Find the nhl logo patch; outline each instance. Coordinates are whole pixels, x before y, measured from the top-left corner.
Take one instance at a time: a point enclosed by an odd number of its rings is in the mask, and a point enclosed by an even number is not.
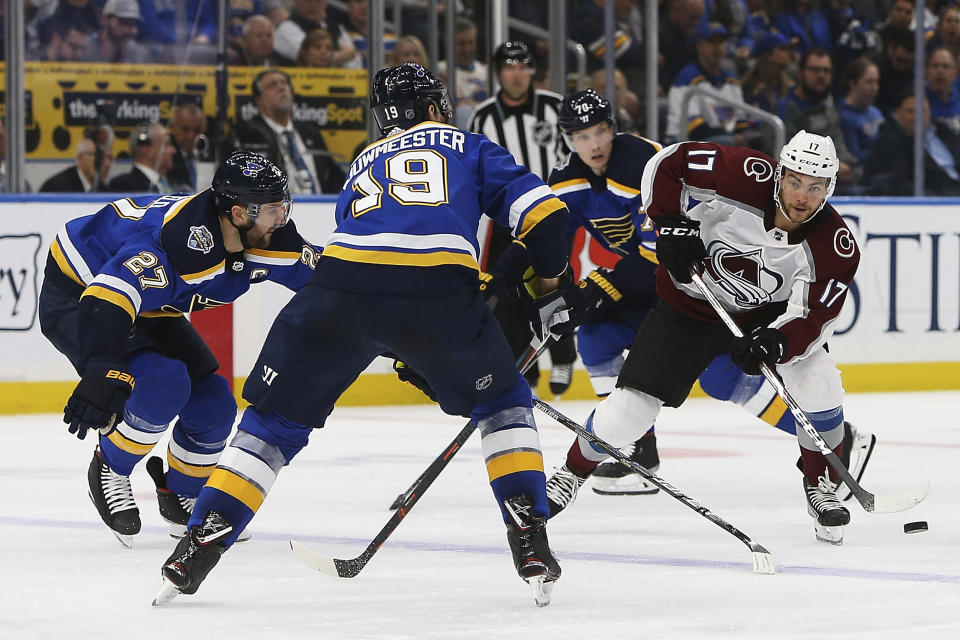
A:
[[[488,374],[478,379],[477,379],[475,384],[476,390],[480,391],[485,389],[489,387],[492,383],[493,378],[492,374]]]
[[[204,226],[191,226],[189,229],[190,232],[187,243],[188,248],[207,254],[214,248],[214,238],[212,232]]]
[[[548,146],[554,141],[554,127],[548,123],[543,121],[539,121],[534,125],[532,134],[535,142],[541,146]]]

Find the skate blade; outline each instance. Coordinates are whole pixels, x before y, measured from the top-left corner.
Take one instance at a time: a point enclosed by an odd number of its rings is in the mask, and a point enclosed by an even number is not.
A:
[[[815,534],[818,541],[827,543],[836,546],[842,545],[843,541],[843,526],[827,526],[815,524]]]
[[[152,602],[153,607],[161,606],[171,601],[181,593],[177,587],[173,585],[174,584],[164,577],[162,586]]]
[[[168,533],[171,538],[179,540],[186,536],[186,527],[175,523],[170,523],[168,527]],[[244,529],[237,538],[236,543],[249,541],[252,537],[252,532],[246,529]]]
[[[122,534],[111,529],[111,531],[123,546],[128,549],[132,549],[133,545],[134,535]]]
[[[592,488],[593,492],[600,495],[652,495],[657,493],[661,490],[657,486],[644,480],[639,474],[632,473],[620,478],[611,478],[595,477]]]
[[[533,592],[536,606],[541,608],[549,605],[551,600],[553,590],[556,580],[548,579],[546,575],[542,575],[526,579]]]

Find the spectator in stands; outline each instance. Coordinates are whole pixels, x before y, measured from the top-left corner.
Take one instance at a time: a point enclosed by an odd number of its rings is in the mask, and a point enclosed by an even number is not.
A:
[[[619,69],[615,69],[614,76],[615,99],[613,103],[615,107],[614,115],[618,132],[636,133],[639,128],[638,124],[643,116],[640,98],[629,87],[625,74]],[[599,69],[590,75],[590,87],[609,100],[606,95],[606,74],[604,69]]]
[[[830,26],[831,38],[834,43],[833,57],[838,69],[845,69],[849,63],[855,59],[864,55],[875,55],[880,53],[881,47],[879,35],[873,29],[871,24],[860,11],[860,7],[853,6],[852,0],[828,0],[821,8]]]
[[[912,31],[913,17],[915,6],[913,0],[893,0],[889,5],[888,13],[886,20],[877,25],[877,30],[883,42],[887,43],[887,35],[892,30],[897,30]]]
[[[956,133],[960,134],[960,85],[957,81],[957,60],[948,48],[940,47],[932,50],[927,58],[925,70],[926,92],[930,107],[932,121],[944,124]]]
[[[92,0],[52,0],[39,8],[31,24],[27,29],[27,53],[32,58],[39,58],[50,43],[54,32],[58,31],[62,34],[62,29],[65,25],[69,25],[89,34],[96,33],[101,28],[101,20]]]
[[[326,149],[319,126],[315,122],[293,120],[294,93],[289,76],[279,69],[269,69],[258,73],[252,84],[252,94],[259,113],[251,119],[238,122],[235,129],[238,147],[259,153],[281,167],[288,174],[290,193],[297,194],[339,193],[346,176]]]
[[[829,51],[819,47],[811,47],[802,54],[798,67],[797,82],[780,102],[779,115],[784,123],[788,140],[801,130],[825,136],[829,136],[833,139],[840,164],[837,179],[838,185],[849,184],[855,180],[853,168],[860,163],[846,147],[840,122],[840,118],[831,93],[833,78],[833,64]]]
[[[704,82],[733,101],[743,102],[743,93],[739,81],[721,66],[727,46],[727,32],[724,26],[717,22],[711,22],[698,29],[697,60],[683,68],[678,74],[668,94],[668,110],[666,137],[669,142],[681,139],[681,133],[685,127],[687,139],[716,142],[722,144],[742,144],[746,141],[740,136],[734,137],[735,130],[742,131],[748,124],[740,111],[733,107],[707,96],[696,96],[689,103],[687,122],[681,122],[681,106],[688,89]]]
[[[742,30],[739,35],[734,52],[734,56],[739,69],[743,69],[751,57],[756,57],[755,49],[758,42],[773,32],[777,32],[769,16],[769,0],[747,0],[749,14]]]
[[[125,63],[144,63],[153,62],[147,48],[135,41],[142,23],[142,18],[137,0],[107,0],[103,10],[103,24],[99,31],[90,38],[87,50],[84,55],[84,60],[92,62]]]
[[[477,59],[477,27],[470,19],[458,17],[455,25],[456,77],[456,125],[462,128],[466,128],[474,108],[488,97],[488,66]],[[446,61],[438,61],[438,72],[445,86],[449,86],[446,75]]]
[[[114,159],[112,144],[104,149],[98,149],[96,143],[90,137],[84,137],[77,145],[74,164],[48,178],[40,187],[39,192],[72,192],[77,193],[107,191],[107,179]]]
[[[887,116],[895,107],[899,96],[903,91],[911,89],[913,85],[913,70],[915,54],[915,42],[913,33],[907,29],[898,28],[887,30],[883,40],[884,54],[879,63],[880,77],[880,84],[876,104]]]
[[[289,16],[284,0],[227,0],[227,42],[229,47],[237,52],[240,48],[243,36],[243,27],[250,18],[256,15],[261,15],[267,18],[274,25],[279,24]]]
[[[939,22],[935,33],[928,42],[928,51],[938,47],[945,47],[954,55],[955,59],[960,60],[960,6],[955,5],[946,5],[941,8],[939,12]]]
[[[333,12],[328,16],[327,0],[294,0],[292,12],[289,17],[278,25],[274,37],[274,50],[285,59],[286,66],[293,66],[303,40],[310,31],[318,28],[327,29],[336,40],[337,48],[333,58],[333,66],[341,66],[358,54],[349,39],[341,39],[335,25],[346,16]]]
[[[86,31],[84,27],[76,23],[59,22],[54,25],[49,25],[49,41],[44,48],[43,59],[48,61],[67,62],[74,62],[83,61],[90,40],[91,32]]]
[[[366,68],[368,54],[367,50],[368,44],[367,36],[369,19],[369,0],[347,0],[347,18],[338,25],[339,40],[349,40],[358,54],[351,58],[342,58],[340,64],[346,68]],[[383,44],[385,52],[385,59],[390,59],[396,44],[396,36],[391,32],[384,32],[383,37]]]
[[[297,66],[319,68],[331,68],[335,51],[335,43],[330,33],[324,29],[314,29],[306,35],[301,45],[297,58]]]
[[[845,145],[862,165],[866,160],[878,134],[879,129],[884,120],[883,114],[874,104],[879,86],[879,70],[876,64],[866,57],[862,57],[853,61],[846,67],[842,84],[845,90],[845,96],[838,102],[838,110]]]
[[[265,67],[282,65],[290,63],[274,50],[274,36],[275,28],[270,19],[262,15],[254,15],[247,19],[242,28],[239,48],[229,50],[228,55],[228,63],[233,66],[261,66]]]
[[[669,0],[659,26],[658,46],[659,86],[664,95],[673,86],[674,80],[681,69],[694,62],[697,56],[696,45],[696,30],[705,11],[704,0]]]
[[[788,8],[777,15],[774,19],[774,26],[787,37],[798,39],[798,50],[802,53],[811,47],[820,47],[832,52],[833,45],[829,23],[823,12],[813,5],[813,0],[787,0],[786,4]]]
[[[172,191],[167,175],[172,165],[174,148],[164,127],[158,123],[144,122],[135,127],[130,136],[130,156],[134,161],[130,172],[116,176],[108,183],[108,191],[118,193],[171,193]]]
[[[605,53],[604,6],[605,0],[579,0],[571,12],[569,18],[571,37],[586,48],[588,56],[588,71],[591,72],[604,67]],[[640,69],[644,63],[645,57],[643,36],[630,21],[630,14],[634,7],[632,0],[617,0],[614,4],[615,19],[614,32],[614,54],[615,64],[622,69]]]
[[[397,39],[392,56],[392,65],[396,66],[408,62],[412,62],[418,64],[427,69],[430,67],[427,53],[425,47],[418,37],[411,35],[406,35]]]
[[[797,41],[788,39],[774,29],[754,41],[752,55],[755,59],[755,64],[742,79],[744,96],[747,103],[774,114],[778,113],[779,104],[793,84],[786,72],[793,62],[793,57]]]
[[[216,42],[217,34],[217,25],[215,15],[216,3],[203,0],[178,0],[174,2],[159,2],[155,0],[139,0],[142,22],[139,37],[139,41],[167,45],[190,42],[195,43],[208,44]]]
[[[167,175],[172,191],[192,193],[198,191],[196,164],[198,160],[197,151],[198,142],[204,136],[206,128],[206,118],[200,106],[194,102],[184,102],[175,108],[173,116],[169,124],[170,141],[174,149],[172,160],[172,165]]]
[[[914,195],[913,157],[916,103],[913,93],[906,91],[898,96],[893,114],[884,123],[865,166],[864,177],[867,182],[867,193],[874,195]],[[925,195],[938,196],[960,196],[960,137],[943,124],[930,122],[929,108],[924,97],[923,163]]]

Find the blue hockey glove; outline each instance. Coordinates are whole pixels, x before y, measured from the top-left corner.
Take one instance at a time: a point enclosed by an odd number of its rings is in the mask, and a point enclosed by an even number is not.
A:
[[[64,409],[63,422],[68,425],[68,431],[81,439],[85,438],[89,429],[99,430],[105,435],[109,434],[122,420],[125,403],[129,398],[135,383],[133,376],[118,367],[89,367],[87,372],[75,388]]]
[[[662,216],[655,220],[659,231],[657,242],[657,261],[666,268],[676,281],[689,284],[692,280],[689,271],[690,267],[699,263],[706,255],[705,248],[699,232],[700,222],[677,215],[675,216]]]
[[[787,350],[788,343],[785,335],[778,330],[766,327],[759,327],[750,334],[736,339],[732,345],[730,355],[733,362],[749,375],[758,375],[762,372],[760,366],[763,362],[772,368],[781,361]]]

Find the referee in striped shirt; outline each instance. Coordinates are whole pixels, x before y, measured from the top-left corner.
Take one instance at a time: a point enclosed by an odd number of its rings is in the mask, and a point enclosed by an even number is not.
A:
[[[490,140],[506,148],[514,157],[517,163],[526,167],[546,181],[552,169],[567,153],[556,123],[563,96],[531,87],[536,68],[534,58],[527,44],[521,41],[508,41],[498,47],[494,55],[495,70],[501,88],[494,96],[477,105],[470,122],[469,131],[485,134]],[[518,301],[509,300],[498,305],[495,313],[516,356],[531,343],[532,335],[528,317]],[[573,335],[550,347],[552,367],[550,384],[551,392],[559,396],[569,388],[576,355]],[[483,265],[490,270],[512,240],[508,232],[497,225],[490,225]],[[528,371],[527,381],[535,387],[539,377],[539,369],[535,365]]]

